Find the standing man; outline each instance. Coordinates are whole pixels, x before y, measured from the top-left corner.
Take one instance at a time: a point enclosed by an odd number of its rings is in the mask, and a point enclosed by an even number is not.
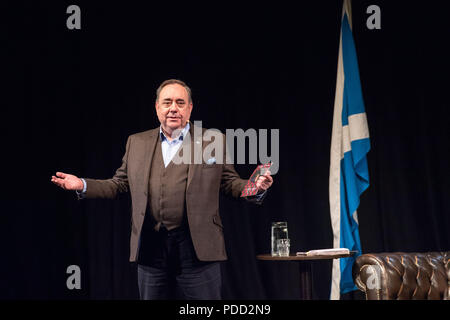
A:
[[[50,181],[67,190],[75,190],[79,198],[115,198],[119,193],[130,192],[132,200],[132,216],[130,248],[130,261],[138,263],[138,285],[141,299],[164,299],[175,298],[174,291],[176,287],[185,299],[200,299],[209,300],[221,298],[221,279],[220,262],[227,259],[221,220],[219,213],[219,192],[222,191],[235,197],[239,197],[247,181],[240,178],[232,164],[217,164],[214,157],[201,164],[189,163],[176,164],[172,160],[184,142],[194,145],[194,141],[188,141],[187,137],[193,137],[193,127],[189,121],[193,106],[190,89],[183,81],[171,79],[163,82],[157,90],[155,106],[158,118],[161,124],[158,128],[131,135],[128,139],[121,167],[116,172],[113,178],[105,180],[89,179],[81,179],[73,175],[57,172]],[[273,181],[269,171],[259,178],[256,185],[259,191],[255,198],[246,200],[260,203]]]

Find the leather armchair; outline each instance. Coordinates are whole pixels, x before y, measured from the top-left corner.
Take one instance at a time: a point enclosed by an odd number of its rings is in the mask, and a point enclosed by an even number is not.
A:
[[[435,300],[450,299],[450,251],[445,252],[406,253],[402,252],[382,253],[372,253],[364,254],[358,257],[355,262],[352,270],[354,282],[359,289],[365,293],[367,300],[417,300],[426,299]]]

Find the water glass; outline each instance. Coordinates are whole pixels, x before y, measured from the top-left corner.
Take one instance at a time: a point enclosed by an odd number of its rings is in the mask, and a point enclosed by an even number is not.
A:
[[[274,256],[279,256],[277,244],[277,240],[282,239],[288,239],[288,231],[287,222],[272,222],[271,233],[271,255]]]
[[[288,257],[290,253],[290,239],[278,239],[277,242],[278,255],[281,257]]]

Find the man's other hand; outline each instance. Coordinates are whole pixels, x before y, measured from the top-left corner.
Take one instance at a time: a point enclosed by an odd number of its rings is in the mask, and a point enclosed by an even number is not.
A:
[[[257,181],[256,182],[256,186],[259,191],[264,191],[268,189],[272,184],[273,183],[273,179],[269,170],[267,170],[267,172],[263,175],[259,176]]]
[[[66,190],[70,190],[81,191],[83,190],[84,185],[81,179],[74,175],[68,174],[61,172],[56,172],[56,176],[52,176],[51,180],[53,183]]]

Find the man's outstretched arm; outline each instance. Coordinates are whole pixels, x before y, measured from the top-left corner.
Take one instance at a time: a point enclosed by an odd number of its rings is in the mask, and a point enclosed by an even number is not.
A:
[[[104,180],[96,179],[81,179],[74,175],[68,174],[61,172],[57,172],[55,177],[53,175],[51,181],[65,190],[73,190],[77,192],[79,198],[100,198],[111,199],[115,198],[119,193],[128,192],[127,162],[131,138],[129,137],[127,142],[125,154],[122,159],[122,163],[121,167],[117,169],[113,178]]]

